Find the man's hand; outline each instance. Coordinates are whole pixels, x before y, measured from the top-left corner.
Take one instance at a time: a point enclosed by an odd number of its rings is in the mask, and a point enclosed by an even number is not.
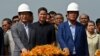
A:
[[[21,51],[23,52],[21,53],[27,53],[29,51],[25,48],[24,47]]]
[[[64,48],[63,50],[65,54],[66,52],[69,56],[70,52],[68,48]]]

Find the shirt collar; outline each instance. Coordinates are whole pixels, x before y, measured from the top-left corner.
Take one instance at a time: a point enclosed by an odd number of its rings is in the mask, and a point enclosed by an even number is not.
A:
[[[92,38],[96,37],[96,33],[95,33],[91,35],[90,35],[88,31],[86,29],[87,37]]]
[[[48,24],[47,22],[44,22],[42,25],[38,20],[38,24],[42,26]]]
[[[69,21],[68,22],[69,26],[76,26],[74,25]]]
[[[24,27],[28,27],[28,24],[25,24],[21,22]]]

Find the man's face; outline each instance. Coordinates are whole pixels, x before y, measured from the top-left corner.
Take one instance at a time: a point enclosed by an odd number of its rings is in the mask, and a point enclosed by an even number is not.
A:
[[[46,22],[50,23],[50,19],[51,19],[49,14],[48,16],[47,14]]]
[[[88,21],[87,30],[90,32],[94,32],[95,28],[95,25],[93,23],[89,22]]]
[[[80,23],[84,24],[82,25],[87,25],[87,24],[89,20],[89,18],[87,16],[83,15],[81,15],[79,19],[80,21]]]
[[[63,22],[63,17],[60,15],[56,15],[55,18],[55,24],[59,25],[60,24]]]
[[[34,17],[33,19],[33,15],[31,15],[29,19],[28,18],[29,23],[33,23]]]
[[[96,30],[100,32],[100,23],[98,23],[96,27],[98,29]]]
[[[28,12],[21,12],[21,14],[19,16],[20,20],[24,23],[28,23],[31,17],[31,14]]]
[[[79,14],[79,12],[77,11],[69,11],[67,15],[68,19],[68,20],[72,21],[76,21]]]
[[[2,27],[4,31],[5,32],[10,29],[11,25],[10,24],[9,25],[7,21],[3,21],[2,23]]]
[[[19,22],[19,18],[14,18],[12,22],[13,22],[13,24],[17,22]]]
[[[43,10],[42,10],[38,13],[39,21],[45,22],[43,21],[46,21],[47,16],[47,12]]]
[[[51,18],[55,16],[57,14],[50,14]]]

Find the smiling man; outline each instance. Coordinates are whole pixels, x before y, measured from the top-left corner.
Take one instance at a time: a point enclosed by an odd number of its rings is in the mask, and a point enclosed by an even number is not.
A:
[[[33,25],[36,31],[36,44],[39,45],[52,44],[55,42],[55,29],[53,25],[51,24],[46,22],[47,16],[47,12],[48,12],[46,8],[44,7],[40,7],[38,10],[38,22],[35,22]]]
[[[32,23],[31,19],[32,21],[32,16],[33,14],[30,9],[28,5],[24,3],[22,4],[18,7],[18,18],[21,20],[18,22],[14,25],[13,25],[11,29],[13,38],[15,43],[15,47],[14,54],[13,56],[20,56],[21,53],[26,53],[27,51],[32,49],[35,45],[35,31],[32,26],[31,23]]]
[[[70,55],[71,56],[89,56],[88,50],[87,39],[87,38],[84,26],[82,25],[78,22],[77,23],[77,19],[79,15],[79,11],[78,4],[74,2],[73,2],[69,4],[67,10],[67,19],[69,20],[63,23],[58,27],[57,40],[59,43],[62,49],[65,53],[69,53]]]

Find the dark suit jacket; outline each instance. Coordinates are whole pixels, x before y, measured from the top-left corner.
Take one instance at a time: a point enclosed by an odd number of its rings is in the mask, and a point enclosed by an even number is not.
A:
[[[4,54],[4,37],[2,28],[0,26],[0,56]]]
[[[36,45],[41,45],[50,44],[56,41],[55,33],[55,29],[53,25],[46,22],[43,24],[42,24],[38,22],[34,23],[33,22],[33,26],[36,31]]]
[[[36,43],[35,38],[35,31],[30,23],[28,26],[29,30],[29,39],[27,36],[24,26],[21,22],[19,22],[17,23],[14,25],[13,25],[11,29],[13,38],[14,38],[15,46],[15,51],[20,52],[22,48],[27,48],[25,49],[31,50],[35,45],[35,41]]]
[[[75,46],[76,54],[78,56],[89,56],[88,49],[87,38],[85,28],[84,28],[82,24],[81,26],[81,24],[77,22],[76,24],[75,33],[75,39],[74,41],[72,35],[69,24],[68,25],[68,21],[63,23],[59,26],[57,36],[57,40],[59,43],[62,49],[65,48],[69,48],[71,54],[72,54],[74,46]]]

